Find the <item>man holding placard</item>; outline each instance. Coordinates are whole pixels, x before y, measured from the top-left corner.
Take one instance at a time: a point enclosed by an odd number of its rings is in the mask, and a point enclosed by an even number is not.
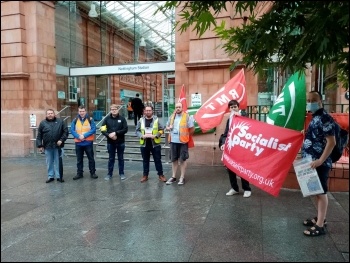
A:
[[[141,183],[148,181],[150,158],[151,152],[153,157],[153,158],[158,175],[160,181],[165,182],[167,181],[163,174],[163,170],[161,158],[161,136],[164,132],[164,127],[157,116],[153,114],[153,106],[146,106],[144,110],[144,116],[140,118],[137,124],[135,133],[140,139],[140,143],[141,145],[140,149],[143,160],[143,176],[141,179]]]

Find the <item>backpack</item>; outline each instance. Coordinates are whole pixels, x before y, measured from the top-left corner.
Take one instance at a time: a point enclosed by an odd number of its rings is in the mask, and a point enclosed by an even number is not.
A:
[[[336,144],[333,149],[330,155],[332,162],[333,163],[337,162],[341,157],[345,148],[347,147],[348,141],[348,132],[344,129],[341,128],[337,122],[333,122],[335,123],[335,136]]]

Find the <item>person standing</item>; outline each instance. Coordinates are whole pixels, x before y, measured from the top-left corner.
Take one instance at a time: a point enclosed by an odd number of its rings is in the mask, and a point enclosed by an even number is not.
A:
[[[164,132],[164,128],[162,124],[157,116],[153,115],[153,106],[146,106],[144,111],[144,115],[137,124],[135,134],[140,138],[140,142],[141,146],[140,149],[143,160],[143,176],[141,179],[141,183],[148,181],[150,161],[150,154],[152,153],[153,158],[156,170],[160,181],[166,182],[166,178],[163,174],[163,168],[161,158],[161,136]]]
[[[136,127],[137,125],[138,120],[142,117],[144,108],[144,105],[142,101],[139,97],[139,94],[137,93],[135,98],[133,98],[131,102],[131,106],[133,110],[134,116],[134,123]]]
[[[193,135],[194,131],[194,125],[193,118],[187,113],[183,111],[181,103],[176,103],[174,113],[170,117],[165,128],[170,131],[169,135],[170,153],[170,157],[172,164],[172,176],[166,183],[167,185],[171,184],[176,181],[176,174],[179,164],[180,166],[180,172],[181,170],[180,178],[178,184],[182,186],[185,182],[185,172],[187,164],[186,160],[189,158],[188,143],[190,139],[190,135]]]
[[[132,100],[130,97],[127,105],[128,116],[128,120],[134,119],[133,118],[133,109],[131,105],[132,104]]]
[[[332,162],[330,155],[336,143],[335,136],[335,126],[334,119],[324,110],[322,102],[322,95],[316,91],[310,91],[307,96],[307,111],[312,112],[312,118],[306,132],[301,152],[302,158],[312,157],[311,168],[316,169],[319,178],[324,192],[315,196],[316,200],[317,216],[311,219],[307,219],[302,223],[306,226],[310,226],[304,232],[305,235],[314,237],[325,234],[326,217],[328,205],[328,198],[327,194],[329,173],[332,167]]]
[[[90,178],[95,179],[99,177],[94,173],[96,172],[95,165],[94,153],[93,148],[94,137],[96,132],[96,126],[94,120],[87,114],[85,106],[78,106],[78,114],[76,118],[72,121],[71,126],[71,134],[73,135],[75,143],[75,148],[77,159],[77,175],[73,177],[73,180],[77,180],[83,177],[83,169],[84,163],[83,164],[84,151],[89,161]]]
[[[56,118],[55,113],[53,109],[48,109],[46,112],[46,118],[39,123],[38,132],[36,140],[36,145],[40,152],[45,152],[46,161],[48,176],[46,183],[54,182],[55,175],[58,182],[64,182],[62,177],[63,169],[63,163],[62,166],[62,170],[59,162],[60,154],[61,153],[60,148],[64,146],[64,143],[69,136],[68,129],[66,125],[62,119]]]
[[[246,115],[245,111],[240,111],[239,109],[239,105],[238,101],[234,100],[230,100],[228,104],[231,113],[229,118],[227,121],[225,130],[223,135],[219,143],[219,147],[223,152],[225,145],[225,143],[229,130],[232,120],[236,115],[241,116],[246,116]],[[236,173],[235,173],[226,167],[228,173],[231,186],[231,189],[225,194],[228,196],[239,194],[239,189],[237,181],[237,177]],[[242,188],[244,191],[243,197],[247,198],[251,196],[251,189],[248,181],[242,178],[241,177],[241,182]]]
[[[125,140],[125,135],[128,131],[128,127],[127,122],[125,118],[119,114],[119,110],[117,104],[112,104],[110,107],[110,113],[104,120],[102,124],[100,129],[103,135],[107,137],[107,149],[109,154],[108,167],[108,173],[104,180],[110,180],[112,177],[114,168],[116,152],[117,151],[118,162],[119,174],[121,181],[126,179],[124,171],[124,162]]]

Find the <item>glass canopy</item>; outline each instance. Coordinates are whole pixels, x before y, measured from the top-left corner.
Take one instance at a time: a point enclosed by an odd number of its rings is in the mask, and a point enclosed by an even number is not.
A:
[[[93,1],[91,2],[97,6],[96,11],[102,14],[102,18],[107,17],[114,20],[119,29],[132,32],[139,38],[141,39],[143,45],[147,45],[147,49],[156,49],[159,51],[164,52],[164,55],[168,57],[168,60],[174,61],[175,53],[175,34],[173,30],[175,19],[174,10],[165,13],[161,12],[154,13],[158,8],[166,3],[165,1]]]

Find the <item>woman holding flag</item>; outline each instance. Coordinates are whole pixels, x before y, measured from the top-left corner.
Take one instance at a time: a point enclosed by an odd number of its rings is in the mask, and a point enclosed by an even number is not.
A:
[[[230,100],[228,104],[228,108],[229,108],[231,113],[226,125],[225,131],[222,137],[220,137],[219,146],[222,151],[224,150],[225,144],[226,139],[228,134],[231,123],[235,115],[244,116],[246,115],[245,111],[240,111],[239,108],[239,103],[235,100]],[[229,196],[239,194],[239,188],[237,182],[237,178],[236,173],[227,168],[226,168],[228,172],[229,177],[231,186],[231,189],[225,194]],[[244,191],[243,197],[247,198],[251,196],[251,189],[248,181],[242,178],[241,177],[241,181],[242,187]]]

